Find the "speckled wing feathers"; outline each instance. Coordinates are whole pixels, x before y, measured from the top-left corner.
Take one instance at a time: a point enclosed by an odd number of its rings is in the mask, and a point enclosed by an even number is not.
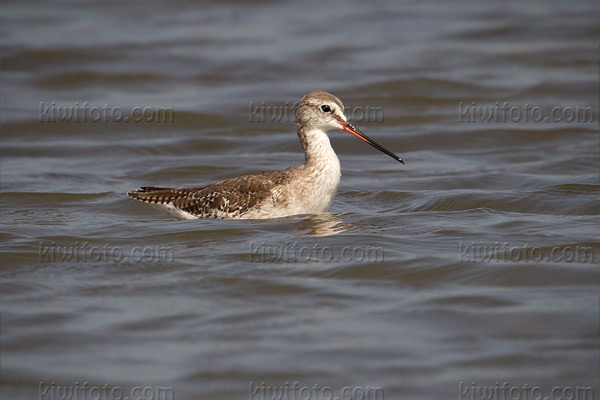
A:
[[[255,175],[244,176],[213,184],[205,187],[193,188],[178,188],[174,189],[149,187],[143,187],[139,190],[128,192],[128,197],[151,204],[169,205],[200,218],[236,218],[270,199],[274,202],[273,193],[277,187],[286,183],[291,178],[288,170],[275,172],[267,172]]]

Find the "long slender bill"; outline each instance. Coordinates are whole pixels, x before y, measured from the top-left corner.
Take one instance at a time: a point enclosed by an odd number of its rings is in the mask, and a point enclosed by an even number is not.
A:
[[[398,161],[405,164],[403,160],[398,156],[392,152],[386,149],[355,127],[349,123],[341,123],[341,129],[353,135],[367,143],[373,147],[386,154]]]

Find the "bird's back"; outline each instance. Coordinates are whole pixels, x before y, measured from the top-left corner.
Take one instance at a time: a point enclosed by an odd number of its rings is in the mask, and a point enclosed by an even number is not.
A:
[[[128,192],[128,196],[133,199],[154,205],[161,209],[184,218],[243,218],[246,214],[250,215],[261,207],[273,207],[279,199],[277,195],[285,185],[291,181],[298,167],[292,167],[282,171],[266,172],[238,177],[213,184],[208,186],[192,188],[173,188],[143,187],[138,190]]]

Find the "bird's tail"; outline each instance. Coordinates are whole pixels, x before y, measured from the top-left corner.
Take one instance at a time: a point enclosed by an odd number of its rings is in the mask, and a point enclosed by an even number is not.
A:
[[[186,197],[189,192],[189,189],[175,189],[171,188],[149,187],[142,187],[137,190],[133,190],[126,192],[129,198],[151,204],[170,204],[179,198]]]

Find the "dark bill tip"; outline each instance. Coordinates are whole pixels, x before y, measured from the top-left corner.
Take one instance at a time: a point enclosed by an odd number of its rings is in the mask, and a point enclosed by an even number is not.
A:
[[[367,143],[373,147],[393,158],[403,164],[406,164],[401,158],[394,153],[383,147],[361,131],[349,123],[341,123],[341,129],[351,134]]]

